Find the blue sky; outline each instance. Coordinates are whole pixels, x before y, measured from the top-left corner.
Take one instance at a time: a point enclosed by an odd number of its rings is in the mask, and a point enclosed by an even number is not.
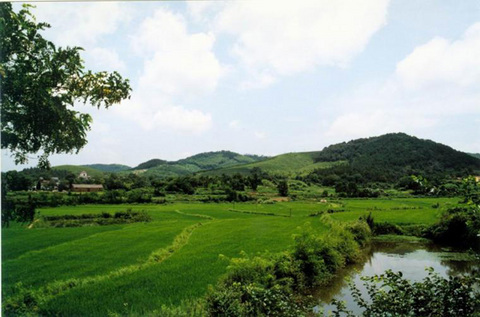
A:
[[[392,132],[402,132],[443,143],[465,152],[480,152],[480,1],[415,1],[395,0],[335,1],[251,1],[37,3],[33,11],[39,21],[47,21],[53,26],[44,35],[59,46],[83,46],[86,68],[94,70],[117,70],[132,81],[132,98],[107,110],[79,104],[76,108],[93,116],[92,130],[88,134],[89,144],[76,155],[55,155],[50,158],[53,165],[69,164],[118,163],[133,166],[152,158],[174,160],[201,152],[222,150],[265,155],[318,150],[330,144]],[[16,167],[6,151],[2,151],[2,170],[19,169],[37,164],[34,154],[28,165]]]

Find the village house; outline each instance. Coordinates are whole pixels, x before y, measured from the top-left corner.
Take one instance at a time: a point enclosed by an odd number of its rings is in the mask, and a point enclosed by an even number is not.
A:
[[[103,185],[99,184],[72,184],[71,189],[72,192],[95,192],[102,191],[103,189]]]
[[[86,171],[81,171],[78,177],[79,178],[86,179],[90,178],[89,177]]]

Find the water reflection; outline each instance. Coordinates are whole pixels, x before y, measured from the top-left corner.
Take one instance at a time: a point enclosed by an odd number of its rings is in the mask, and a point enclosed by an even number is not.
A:
[[[322,304],[316,307],[316,312],[320,311],[323,304],[325,316],[335,307],[324,304],[329,302],[334,298],[345,301],[347,308],[354,311],[354,313],[360,313],[359,307],[355,304],[349,290],[347,280],[349,279],[353,281],[362,294],[367,294],[365,287],[360,279],[361,276],[369,276],[381,274],[389,269],[395,272],[401,271],[404,277],[411,280],[421,280],[428,275],[425,268],[429,267],[433,267],[436,272],[444,277],[449,275],[466,274],[470,273],[476,269],[480,269],[480,261],[472,259],[472,255],[449,248],[445,248],[429,243],[393,242],[374,242],[365,252],[365,261],[348,267],[341,271],[338,278],[329,285],[319,290],[317,295]]]

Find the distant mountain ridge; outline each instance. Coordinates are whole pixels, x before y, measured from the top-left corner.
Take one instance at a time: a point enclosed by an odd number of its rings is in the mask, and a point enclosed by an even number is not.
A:
[[[480,159],[480,153],[466,153],[472,156]]]
[[[276,156],[260,162],[209,171],[203,173],[217,175],[238,173],[247,174],[254,168],[260,168],[265,171],[276,174],[303,175],[316,171],[324,176],[333,173],[343,175],[356,174],[373,181],[395,181],[401,176],[414,174],[431,175],[445,174],[456,175],[464,175],[470,173],[480,174],[480,159],[468,154],[455,150],[448,146],[429,140],[424,140],[402,133],[392,133],[376,137],[358,139],[327,146],[322,151],[284,154]]]
[[[91,172],[118,172],[123,173],[136,172],[146,176],[163,177],[178,176],[199,173],[210,175],[233,174],[237,173],[248,174],[252,169],[257,168],[270,173],[293,176],[298,175],[306,175],[315,171],[323,171],[328,174],[331,169],[344,174],[358,174],[367,179],[379,180],[386,179],[392,181],[400,176],[414,174],[420,174],[424,175],[446,173],[453,175],[464,175],[468,173],[480,175],[480,154],[469,154],[458,151],[448,146],[429,140],[424,140],[402,133],[392,133],[375,137],[359,139],[327,146],[321,151],[293,153],[288,153],[270,157],[254,155],[244,155],[229,151],[205,152],[175,161],[156,159],[146,161],[133,168],[124,165],[114,164],[94,164],[82,166],[59,166],[54,168],[58,169],[63,167],[73,171],[77,171],[83,168],[92,168]]]
[[[246,154],[244,155],[229,151],[217,151],[215,152],[207,152],[198,154],[176,161],[165,161],[157,159],[153,159],[140,164],[132,170],[144,170],[142,174],[149,176],[156,176],[163,177],[185,175],[214,169],[223,168],[260,161],[264,160],[268,157]]]
[[[126,165],[118,164],[90,164],[86,165],[83,165],[83,166],[92,168],[100,171],[107,172],[116,172],[123,171],[131,169],[131,167]]]

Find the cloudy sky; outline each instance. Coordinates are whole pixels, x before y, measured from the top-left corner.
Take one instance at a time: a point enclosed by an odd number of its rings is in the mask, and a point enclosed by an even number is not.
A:
[[[51,165],[70,164],[119,163],[133,166],[152,158],[174,160],[205,151],[229,150],[242,153],[273,155],[288,152],[321,150],[324,146],[361,137],[375,136],[390,132],[402,132],[443,143],[465,152],[480,152],[480,1],[433,0],[283,1],[242,1],[38,3],[33,11],[39,21],[47,21],[53,26],[43,35],[60,46],[82,46],[85,50],[83,56],[87,68],[94,70],[117,70],[132,82],[132,98],[107,110],[79,104],[76,109],[92,114],[94,122],[88,136],[89,144],[76,155],[56,155],[51,157]],[[26,166],[15,166],[7,153],[2,150],[2,170],[21,169]],[[36,165],[33,158],[29,165]]]

